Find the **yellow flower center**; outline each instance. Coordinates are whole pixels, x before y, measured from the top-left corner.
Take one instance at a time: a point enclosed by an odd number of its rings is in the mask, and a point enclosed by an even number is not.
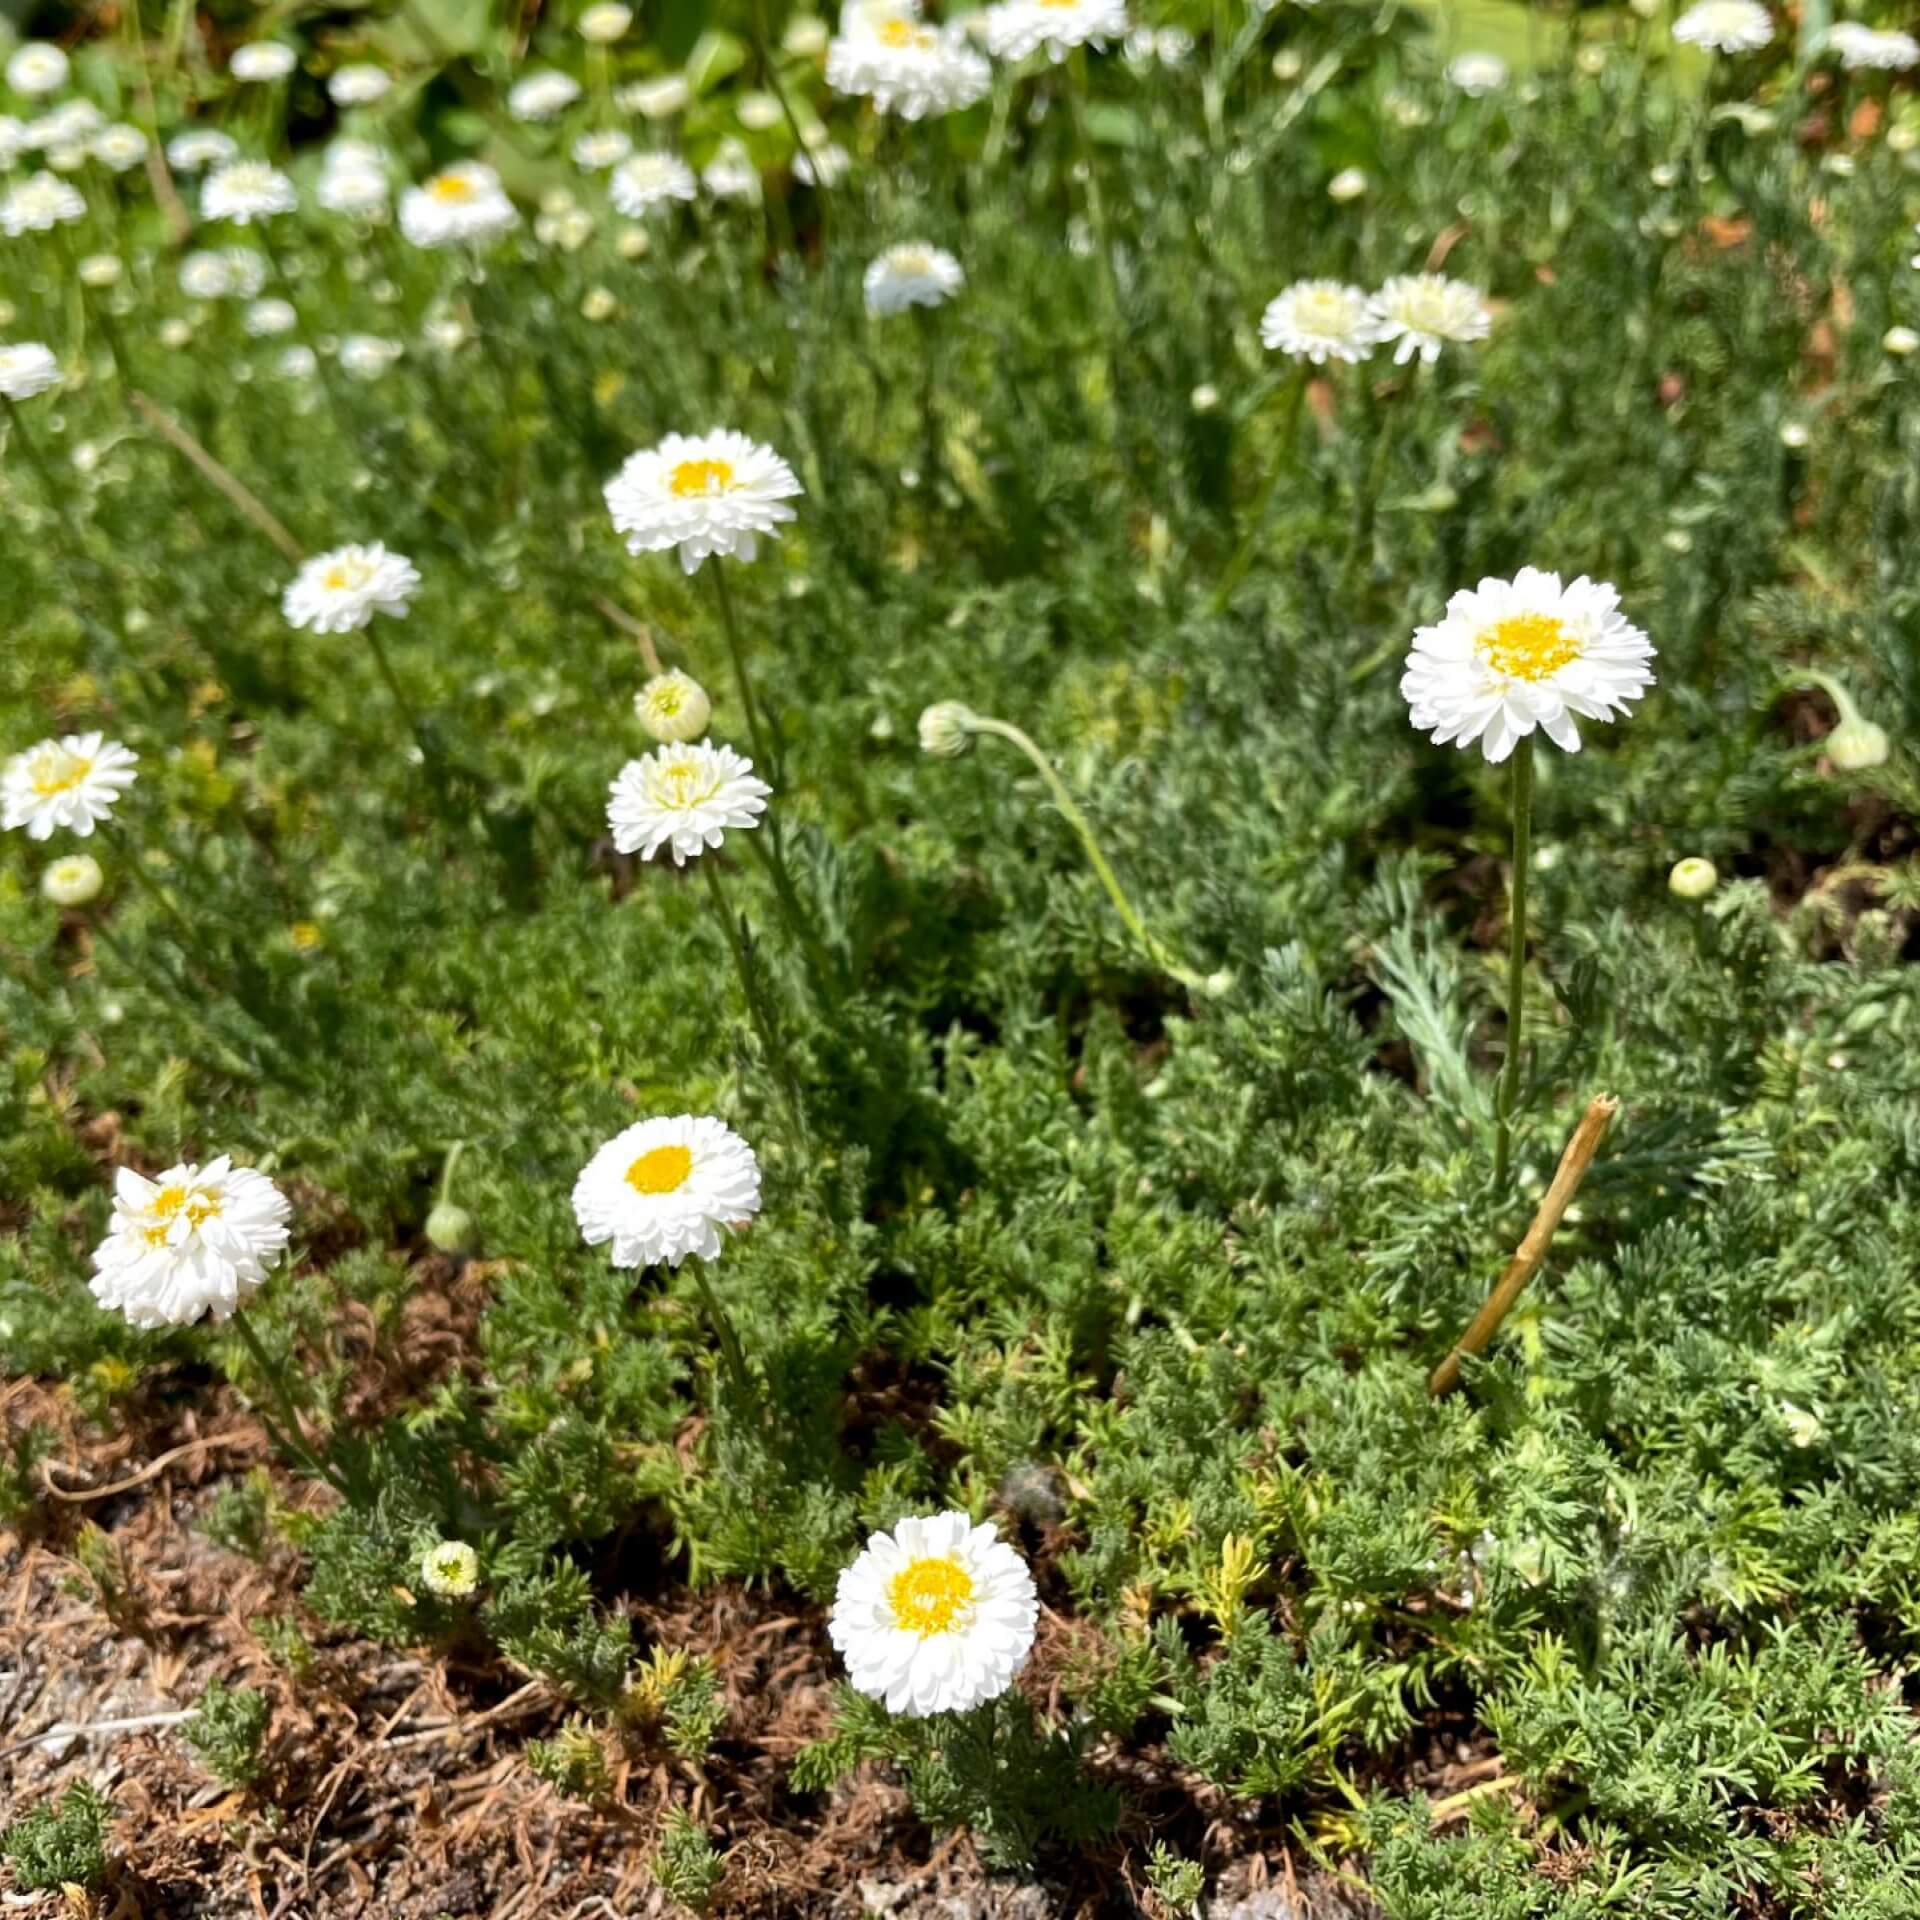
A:
[[[675,810],[689,810],[710,800],[719,790],[720,782],[717,777],[703,777],[701,764],[691,756],[657,762],[650,784],[650,797],[660,806]]]
[[[669,480],[670,492],[684,498],[726,492],[733,483],[734,469],[730,463],[721,459],[695,459],[680,462],[673,470]]]
[[[640,1193],[648,1195],[661,1195],[673,1192],[684,1184],[692,1169],[692,1154],[688,1147],[676,1144],[653,1148],[633,1161],[625,1175],[627,1183]]]
[[[1580,657],[1582,644],[1557,618],[1538,612],[1507,617],[1481,632],[1474,641],[1477,653],[1494,671],[1506,677],[1536,683],[1547,678]]]
[[[466,175],[452,172],[442,172],[429,183],[429,193],[437,200],[449,203],[465,203],[475,199],[478,189]]]
[[[1353,315],[1348,297],[1338,290],[1322,288],[1302,293],[1295,310],[1297,322],[1303,331],[1322,336],[1342,337],[1351,331]]]
[[[894,17],[884,20],[878,27],[876,36],[881,44],[894,48],[904,48],[921,43],[920,32],[910,20]]]
[[[974,1582],[965,1569],[953,1558],[921,1558],[914,1561],[893,1578],[888,1587],[888,1603],[896,1626],[925,1638],[951,1630],[974,1601]]]
[[[1444,335],[1454,322],[1452,304],[1444,287],[1422,284],[1403,294],[1400,312],[1402,322],[1414,330],[1426,333]]]
[[[30,762],[29,771],[33,790],[39,796],[48,797],[77,788],[90,772],[93,763],[90,758],[72,753],[63,747],[53,746],[36,753]]]
[[[1044,8],[1055,10],[1072,10],[1078,6],[1080,0],[1039,0],[1039,4]]]
[[[219,1200],[207,1191],[192,1191],[178,1184],[165,1187],[156,1195],[151,1208],[158,1224],[147,1226],[142,1233],[148,1245],[158,1246],[167,1243],[173,1221],[184,1213],[190,1227],[196,1229],[221,1212]]]

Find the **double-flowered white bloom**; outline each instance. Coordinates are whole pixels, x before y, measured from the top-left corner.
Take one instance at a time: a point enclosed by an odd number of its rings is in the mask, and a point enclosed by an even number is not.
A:
[[[465,161],[444,169],[402,194],[397,215],[402,233],[412,245],[429,249],[464,243],[477,243],[503,234],[516,225],[519,216],[493,168],[479,161]]]
[[[1321,366],[1331,359],[1356,364],[1368,358],[1382,335],[1368,295],[1362,289],[1330,279],[1313,279],[1293,283],[1267,305],[1261,320],[1261,340],[1265,347]]]
[[[229,65],[230,74],[237,80],[254,83],[268,83],[286,78],[296,67],[297,57],[293,49],[283,43],[272,41],[260,41],[241,46],[232,55]]]
[[[1481,293],[1470,285],[1434,273],[1391,277],[1371,299],[1370,310],[1380,341],[1395,345],[1394,363],[1403,364],[1417,355],[1426,363],[1434,362],[1445,344],[1471,344],[1487,337],[1492,320]]]
[[[1034,1581],[1024,1561],[990,1524],[975,1526],[963,1511],[902,1519],[892,1533],[875,1532],[858,1558],[840,1576],[828,1626],[830,1640],[845,1661],[852,1687],[895,1713],[915,1717],[969,1710],[1006,1692],[1026,1662],[1034,1640],[1039,1606]]]
[[[617,211],[631,219],[639,219],[658,207],[695,200],[698,182],[690,166],[675,154],[656,151],[645,151],[633,154],[615,166],[609,177],[609,194]]]
[[[236,142],[225,133],[213,128],[191,128],[175,136],[166,148],[168,162],[176,172],[197,173],[226,163],[237,158],[239,150]]]
[[[521,121],[538,122],[554,118],[580,98],[580,85],[568,75],[556,70],[546,70],[527,75],[514,84],[508,93],[506,102],[509,113]]]
[[[571,151],[575,164],[587,171],[603,171],[614,166],[631,154],[633,142],[630,135],[620,129],[600,129],[583,134],[575,140]]]
[[[252,1168],[235,1168],[224,1154],[203,1167],[184,1162],[151,1179],[123,1167],[116,1173],[113,1214],[107,1235],[94,1252],[91,1291],[103,1307],[122,1312],[135,1327],[146,1329],[191,1325],[207,1315],[224,1322],[259,1289],[288,1246],[290,1206],[273,1182]]]
[[[1507,63],[1498,55],[1487,51],[1474,50],[1461,53],[1450,60],[1445,70],[1447,81],[1459,91],[1473,98],[1483,97],[1497,91],[1506,85],[1509,75]]]
[[[656,446],[633,454],[603,489],[612,520],[634,554],[677,549],[684,572],[692,574],[710,554],[752,561],[761,537],[772,536],[796,514],[785,502],[804,491],[789,464],[771,449],[733,430],[716,430],[703,435],[670,434]]]
[[[578,1177],[571,1197],[581,1233],[589,1245],[611,1244],[611,1264],[622,1269],[662,1264],[677,1268],[689,1254],[710,1260],[720,1256],[722,1230],[739,1231],[751,1223],[761,1206],[759,1166],[751,1147],[725,1124],[711,1117],[685,1114],[636,1122],[599,1148]]]
[[[70,71],[69,59],[62,49],[50,42],[28,41],[17,47],[7,60],[5,71],[7,84],[15,93],[31,98],[43,97],[59,91],[67,82]]]
[[[1125,40],[1130,25],[1125,0],[1001,0],[985,10],[982,23],[988,49],[995,58],[1017,61],[1043,49],[1051,60],[1059,62],[1076,48],[1090,45],[1103,51],[1110,40]]]
[[[917,0],[847,0],[838,32],[827,48],[826,80],[838,93],[871,99],[877,110],[912,121],[966,109],[985,96],[992,83],[988,60],[968,45],[958,28],[934,29],[920,20]]]
[[[1766,8],[1753,0],[1702,0],[1679,17],[1672,30],[1675,41],[1722,53],[1753,51],[1766,47],[1774,37],[1773,22]]]
[[[700,738],[707,730],[711,715],[711,701],[703,687],[682,669],[674,669],[652,676],[635,696],[635,711],[645,731],[657,741],[683,744]]]
[[[752,762],[730,747],[701,742],[666,742],[652,753],[627,763],[611,784],[608,811],[609,826],[617,849],[650,860],[665,846],[677,866],[723,844],[726,830],[757,828],[772,790],[752,769]]]
[[[1905,71],[1920,62],[1920,42],[1911,34],[1898,30],[1876,30],[1857,22],[1835,22],[1827,31],[1821,44],[1839,57],[1842,67],[1850,71],[1859,70]]]
[[[138,128],[126,123],[115,123],[102,128],[90,141],[88,149],[93,158],[114,173],[125,173],[141,163],[145,157],[148,143],[145,135]]]
[[[240,160],[221,165],[207,180],[201,189],[201,214],[207,221],[226,220],[242,225],[293,212],[299,201],[291,179],[264,161]]]
[[[32,840],[45,841],[58,829],[89,837],[97,824],[110,818],[115,804],[135,779],[136,754],[119,742],[108,740],[99,732],[45,739],[10,759],[0,780],[0,830],[25,829]]]
[[[378,543],[347,545],[307,560],[282,595],[282,615],[294,628],[333,635],[365,628],[376,615],[403,618],[422,577],[409,560]]]
[[[78,190],[51,172],[43,170],[10,188],[0,202],[0,227],[10,238],[32,231],[48,231],[60,225],[76,222],[84,217],[87,205]]]
[[[35,396],[56,386],[61,379],[58,364],[53,352],[43,343],[24,342],[10,344],[0,343],[0,395],[13,402]]]
[[[964,273],[957,259],[945,250],[922,243],[908,243],[887,248],[868,265],[862,282],[867,313],[877,316],[893,315],[914,307],[938,307],[954,296],[964,284]]]
[[[1653,684],[1651,641],[1621,615],[1616,588],[1581,577],[1565,585],[1558,574],[1527,567],[1511,581],[1491,578],[1453,595],[1440,622],[1417,629],[1401,685],[1412,723],[1439,744],[1467,748],[1478,742],[1488,762],[1504,761],[1519,740],[1539,728],[1561,749],[1577,752],[1581,744],[1574,717],[1605,721],[1619,716]]]
[[[348,107],[371,104],[385,97],[392,87],[392,78],[384,68],[370,63],[351,63],[336,70],[328,79],[327,87],[330,98],[338,105]]]

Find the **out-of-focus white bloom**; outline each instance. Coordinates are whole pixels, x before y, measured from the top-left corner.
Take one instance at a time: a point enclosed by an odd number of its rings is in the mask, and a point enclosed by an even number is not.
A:
[[[191,344],[195,334],[192,326],[185,318],[173,317],[163,322],[157,333],[160,344],[170,351],[181,351]]]
[[[1328,182],[1327,191],[1328,197],[1338,204],[1348,204],[1361,198],[1369,191],[1371,183],[1368,175],[1360,167],[1348,167],[1337,172]]]
[[[102,1307],[122,1312],[133,1326],[144,1329],[191,1325],[207,1315],[223,1322],[258,1291],[288,1246],[290,1205],[271,1180],[251,1168],[235,1168],[224,1154],[204,1167],[182,1162],[151,1180],[124,1166],[116,1172],[113,1213],[107,1234],[94,1253],[91,1290]]]
[[[391,184],[383,168],[356,165],[324,167],[316,188],[316,199],[325,211],[348,216],[370,215],[385,208],[391,196]]]
[[[25,829],[32,840],[45,841],[58,829],[89,838],[97,824],[110,818],[117,801],[135,779],[136,753],[98,732],[45,739],[9,760],[0,781],[0,830]]]
[[[147,137],[136,127],[123,123],[115,123],[104,128],[92,138],[89,150],[96,160],[113,172],[125,172],[141,163],[147,151]]]
[[[337,359],[341,368],[358,379],[373,380],[382,376],[405,354],[401,342],[363,333],[346,335],[338,344]]]
[[[1713,863],[1702,856],[1687,856],[1674,863],[1668,878],[1669,890],[1677,897],[1688,900],[1700,900],[1711,894],[1718,885],[1719,875]]]
[[[964,1511],[901,1519],[892,1533],[874,1532],[860,1555],[840,1576],[828,1623],[829,1638],[846,1663],[851,1684],[862,1696],[883,1701],[890,1712],[912,1717],[969,1710],[1006,1692],[1031,1654],[1038,1614],[1037,1590],[1027,1565],[990,1524],[974,1526]]]
[[[724,140],[701,173],[701,183],[716,199],[757,203],[761,189],[760,175],[745,148],[737,140]]]
[[[392,88],[392,77],[383,67],[369,63],[351,63],[336,70],[327,80],[327,91],[335,104],[346,107],[372,104],[384,98]]]
[[[779,124],[784,116],[779,102],[770,92],[754,91],[740,96],[736,104],[735,113],[740,125],[751,132],[765,132]]]
[[[29,231],[46,231],[62,224],[77,222],[85,216],[85,201],[76,189],[50,172],[42,171],[11,187],[0,201],[0,229],[12,238]]]
[[[580,308],[583,317],[592,323],[602,323],[611,318],[618,310],[618,300],[611,291],[603,287],[593,287],[582,298]]]
[[[208,301],[226,298],[250,299],[258,295],[265,284],[266,266],[264,256],[248,248],[233,247],[213,251],[205,250],[188,253],[181,261],[178,274],[180,289],[192,299]]]
[[[609,194],[616,209],[631,220],[641,218],[654,209],[677,202],[690,202],[696,197],[698,184],[690,167],[674,153],[646,151],[634,154],[615,167],[609,179]]]
[[[1775,35],[1772,21],[1767,9],[1755,0],[1701,0],[1678,19],[1672,30],[1674,40],[1720,53],[1750,52],[1767,46]]]
[[[650,121],[665,120],[685,111],[692,101],[691,87],[683,74],[670,73],[628,84],[618,91],[615,102],[624,110],[637,113]]]
[[[839,93],[871,99],[877,110],[912,121],[963,110],[984,97],[992,85],[989,61],[968,45],[958,27],[936,30],[919,21],[916,6],[848,6],[843,13],[840,32],[827,49],[826,80]]]
[[[124,264],[116,254],[98,253],[83,257],[78,265],[77,274],[83,285],[96,290],[102,290],[117,284],[124,277]]]
[[[1780,426],[1778,437],[1783,447],[1790,451],[1802,451],[1810,445],[1811,432],[1803,422],[1791,421]]]
[[[1479,742],[1489,763],[1506,760],[1519,739],[1539,728],[1566,752],[1581,746],[1574,719],[1608,720],[1620,715],[1651,686],[1652,642],[1620,614],[1616,588],[1581,577],[1565,585],[1558,574],[1528,567],[1510,581],[1490,578],[1453,596],[1440,623],[1416,630],[1401,687],[1414,727],[1430,732],[1435,744],[1468,747]]]
[[[581,15],[577,23],[577,32],[591,44],[606,45],[619,40],[629,31],[634,17],[631,8],[617,0],[599,0],[598,4],[589,6]]]
[[[633,143],[631,137],[621,129],[603,129],[580,135],[572,146],[572,156],[576,164],[586,171],[603,171],[616,165],[632,152]]]
[[[660,1264],[677,1268],[689,1254],[711,1261],[720,1255],[722,1230],[738,1233],[761,1211],[760,1176],[754,1152],[740,1136],[716,1118],[684,1114],[640,1121],[602,1145],[579,1174],[571,1197],[581,1233],[589,1245],[611,1244],[611,1263],[622,1270]]]
[[[808,127],[806,146],[793,157],[792,169],[796,178],[806,185],[817,188],[832,188],[842,180],[851,167],[851,159],[846,149],[826,136],[823,128]]]
[[[507,109],[513,117],[525,122],[542,122],[556,117],[580,98],[581,88],[571,76],[556,70],[547,70],[526,75],[511,87],[506,98]]]
[[[1357,364],[1370,356],[1381,335],[1367,294],[1361,289],[1328,278],[1295,282],[1267,305],[1260,324],[1263,346],[1321,366],[1330,359]]]
[[[796,58],[806,60],[817,60],[823,57],[830,43],[831,31],[826,21],[815,15],[797,14],[790,18],[782,35],[782,50]]]
[[[1433,273],[1391,277],[1372,298],[1371,309],[1381,342],[1396,342],[1395,364],[1403,364],[1416,354],[1431,364],[1447,343],[1472,343],[1486,338],[1492,323],[1482,295],[1472,286]]]
[[[242,225],[295,211],[298,203],[293,183],[282,173],[265,162],[241,160],[226,164],[210,175],[201,190],[201,213],[209,221],[224,219]]]
[[[665,846],[677,866],[723,844],[726,830],[756,828],[772,789],[752,771],[752,763],[731,748],[702,741],[662,745],[652,753],[627,763],[611,785],[608,818],[616,849],[649,860]]]
[[[1497,91],[1506,85],[1509,75],[1507,63],[1497,55],[1487,51],[1470,51],[1458,55],[1449,62],[1445,71],[1448,82],[1462,93],[1476,99]]]
[[[645,258],[651,248],[651,239],[644,228],[630,225],[620,228],[615,241],[616,250],[622,258],[630,261]]]
[[[982,28],[988,50],[995,58],[1017,61],[1043,50],[1056,62],[1078,47],[1090,45],[1103,51],[1109,40],[1123,41],[1130,27],[1125,0],[1002,0],[984,11]]]
[[[289,302],[279,298],[257,300],[247,308],[244,318],[244,326],[249,335],[258,338],[276,337],[292,331],[297,324],[297,314]]]
[[[11,114],[0,114],[0,170],[8,169],[24,154],[32,150],[33,143],[29,130],[23,122]]]
[[[923,243],[908,243],[888,248],[869,264],[862,282],[867,313],[877,316],[893,315],[913,307],[938,307],[953,297],[964,285],[964,272],[952,253]]]
[[[214,128],[191,128],[175,136],[166,149],[169,164],[175,171],[190,174],[224,164],[238,157],[239,147],[230,136]]]
[[[49,151],[60,148],[82,148],[108,124],[104,115],[92,102],[83,98],[74,98],[62,102],[30,124],[27,130],[29,143]]]
[[[12,344],[0,343],[0,395],[13,402],[29,398],[49,390],[60,383],[60,375],[57,360],[51,350],[42,343],[24,342]]]
[[[283,617],[295,628],[327,635],[364,629],[376,615],[403,618],[420,583],[420,574],[406,557],[389,551],[381,542],[364,545],[347,545],[306,560],[282,595]]]
[[[427,248],[478,242],[502,235],[516,224],[519,216],[494,169],[478,161],[465,161],[446,168],[401,195],[398,218],[403,235],[412,245]]]
[[[91,854],[68,855],[50,863],[41,878],[41,892],[48,901],[64,909],[88,904],[98,897],[104,886],[104,873],[98,861]]]
[[[1895,325],[1887,330],[1882,339],[1882,347],[1888,354],[1902,358],[1910,356],[1920,349],[1920,332],[1906,325]]]
[[[297,63],[297,55],[291,47],[276,41],[262,41],[244,45],[236,49],[230,60],[229,71],[235,79],[245,82],[263,83],[281,80],[291,74]]]
[[[69,58],[57,45],[42,41],[27,41],[18,46],[7,60],[5,71],[7,84],[16,93],[29,98],[41,97],[58,92],[67,82],[70,70]]]
[[[651,677],[635,696],[635,711],[645,731],[657,741],[668,743],[688,743],[705,735],[711,716],[711,700],[700,684],[682,670],[674,669]]]
[[[612,521],[634,554],[677,549],[684,572],[692,574],[710,554],[752,561],[760,538],[773,535],[796,514],[784,503],[804,491],[789,464],[771,449],[733,430],[716,430],[703,435],[670,434],[655,447],[634,453],[604,489]]]
[[[461,318],[455,314],[443,312],[430,315],[423,323],[422,336],[428,345],[443,353],[456,352],[469,338],[467,327]]]
[[[594,219],[585,209],[571,207],[562,211],[540,215],[535,221],[535,236],[541,243],[568,253],[577,252],[590,240],[594,231]]]
[[[278,372],[288,379],[303,380],[314,378],[318,371],[318,362],[313,350],[304,344],[296,344],[288,347],[281,355],[277,363]]]
[[[1911,34],[1896,30],[1878,31],[1856,22],[1836,22],[1827,31],[1822,45],[1838,55],[1844,69],[1902,71],[1920,63],[1920,43]]]

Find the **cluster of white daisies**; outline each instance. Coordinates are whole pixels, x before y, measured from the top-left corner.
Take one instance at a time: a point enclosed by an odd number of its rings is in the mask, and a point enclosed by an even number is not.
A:
[[[1393,343],[1395,364],[1403,364],[1416,356],[1431,364],[1447,344],[1472,344],[1487,337],[1492,321],[1483,295],[1470,285],[1432,272],[1392,277],[1375,293],[1331,279],[1308,279],[1292,284],[1268,304],[1261,321],[1261,340],[1267,348],[1316,365],[1334,361],[1356,364],[1369,358],[1377,347]]]
[[[1680,15],[1672,30],[1675,41],[1724,55],[1758,51],[1770,45],[1777,32],[1770,12],[1757,0],[1700,0]],[[1837,21],[1825,29],[1819,51],[1833,53],[1848,71],[1903,71],[1920,63],[1920,42],[1904,30],[1872,28],[1860,22]]]

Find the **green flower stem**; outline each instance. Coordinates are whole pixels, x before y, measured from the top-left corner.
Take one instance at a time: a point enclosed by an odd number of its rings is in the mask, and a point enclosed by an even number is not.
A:
[[[777,765],[769,749],[769,742],[753,692],[733,607],[724,558],[716,553],[710,560],[723,629],[756,763],[775,785],[779,785]]]
[[[753,21],[756,50],[770,89],[780,107],[790,134],[795,144],[795,157],[808,152],[800,124],[780,75],[769,33],[766,0],[754,0]],[[828,189],[816,172],[813,188],[820,213],[823,243],[826,237],[828,224]]]
[[[1264,534],[1280,479],[1292,464],[1300,412],[1309,377],[1309,364],[1302,360],[1284,391],[1276,444],[1269,473],[1237,547],[1208,606],[1215,616],[1224,611],[1251,561],[1257,545]]]
[[[730,1317],[720,1302],[706,1273],[704,1263],[696,1256],[693,1265],[693,1277],[719,1347],[725,1368],[735,1392],[744,1407],[751,1405],[753,1390],[744,1351]]]
[[[1510,1176],[1512,1117],[1519,1101],[1524,1035],[1524,972],[1527,943],[1528,884],[1531,861],[1533,790],[1533,738],[1530,733],[1519,738],[1511,760],[1512,866],[1508,963],[1506,1052],[1496,1102],[1495,1189],[1504,1192]]]
[[[1090,822],[1038,745],[1024,731],[1009,723],[975,713],[968,722],[968,731],[995,735],[1013,744],[1028,758],[1046,786],[1053,802],[1077,833],[1092,866],[1133,939],[1156,966],[1194,992],[1209,992],[1205,977],[1181,964],[1148,927],[1129,899],[1093,833]]]
[[[770,1069],[778,1079],[796,1136],[803,1142],[809,1137],[798,1082],[787,1053],[776,1037],[776,1029],[737,919],[723,891],[716,861],[711,853],[700,855],[699,864],[706,875],[714,911],[719,919],[742,986],[752,1024]]]
[[[242,1309],[236,1307],[230,1321],[264,1378],[286,1424],[284,1432],[264,1408],[256,1408],[270,1436],[280,1448],[351,1501],[352,1493],[344,1477],[322,1460],[302,1438],[297,1409],[280,1367],[271,1357]]]
[[[406,695],[383,642],[378,635],[376,622],[380,616],[376,615],[363,631],[373,660],[404,725],[425,757],[431,760],[433,756],[428,737],[424,734],[415,709]]]

